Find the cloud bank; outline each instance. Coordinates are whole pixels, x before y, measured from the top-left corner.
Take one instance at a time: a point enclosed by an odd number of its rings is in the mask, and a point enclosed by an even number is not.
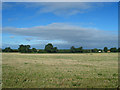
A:
[[[36,41],[34,38],[34,41],[35,43],[32,45],[37,47],[38,42],[40,43],[46,41],[46,42],[42,44],[46,44],[49,41],[53,42],[53,44],[60,47],[60,48],[65,47],[65,48],[69,48],[73,45],[77,47],[82,46],[86,48],[103,48],[104,46],[113,47],[117,46],[117,44],[118,36],[112,32],[108,31],[100,30],[93,28],[86,28],[73,25],[62,23],[54,23],[44,26],[38,26],[30,28],[22,28],[8,27],[4,27],[3,29],[3,33],[9,33],[14,35],[18,35],[23,37],[26,36],[31,38],[32,37],[36,38]],[[31,41],[33,40],[28,38],[25,40]]]

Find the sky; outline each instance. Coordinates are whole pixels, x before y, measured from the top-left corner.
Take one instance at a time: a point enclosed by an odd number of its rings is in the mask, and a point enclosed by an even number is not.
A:
[[[18,48],[20,44],[28,45],[29,44],[33,48],[42,49],[44,48],[46,44],[51,43],[59,49],[68,49],[72,46],[78,47],[82,46],[82,47],[87,49],[96,48],[103,48],[106,46],[109,48],[114,47],[118,47],[118,3],[116,2],[55,2],[35,2],[37,3],[31,2],[3,2],[2,5],[2,48],[9,47],[14,48],[14,49]]]

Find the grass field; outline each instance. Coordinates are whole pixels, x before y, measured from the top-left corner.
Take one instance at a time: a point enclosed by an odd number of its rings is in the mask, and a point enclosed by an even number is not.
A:
[[[93,88],[116,88],[118,84],[118,54],[116,53],[98,53],[78,54],[30,54],[10,53],[3,53],[2,60],[3,65],[2,66],[3,71],[2,76],[3,83],[2,86],[4,88]]]

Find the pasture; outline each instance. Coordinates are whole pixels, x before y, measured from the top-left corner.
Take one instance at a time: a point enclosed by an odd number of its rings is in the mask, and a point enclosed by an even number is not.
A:
[[[31,54],[11,53],[3,53],[2,56],[2,71],[3,69],[2,76],[2,87],[5,88],[93,88],[116,88],[118,84],[118,54],[116,53],[94,53],[74,54]]]

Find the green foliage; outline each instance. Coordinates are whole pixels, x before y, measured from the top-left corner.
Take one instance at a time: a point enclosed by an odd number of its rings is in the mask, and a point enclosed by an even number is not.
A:
[[[12,49],[9,47],[7,47],[1,51],[6,52],[14,52],[29,53],[91,53],[104,52],[108,52],[108,48],[106,47],[105,46],[103,50],[101,49],[93,48],[95,49],[83,49],[83,47],[82,46],[78,48],[76,48],[73,46],[69,49],[57,49],[57,47],[52,47],[54,46],[50,43],[46,44],[48,45],[45,45],[44,51],[43,49],[36,50],[38,49],[34,48],[30,49],[31,46],[29,45],[19,45],[19,48],[17,49]],[[116,47],[112,48],[111,47],[110,52],[120,52],[120,48],[117,49]]]
[[[58,51],[57,47],[54,47],[53,50],[54,53],[57,53]]]
[[[96,48],[92,49],[93,54],[94,53],[97,53],[99,51],[97,50],[99,49]]]
[[[19,45],[19,49],[18,47],[19,52],[24,53],[30,53],[31,52],[30,47],[30,45]]]
[[[107,52],[108,50],[108,48],[106,47],[104,47],[104,52]]]
[[[117,52],[118,51],[116,47],[112,48],[109,50],[112,52]]]
[[[40,49],[39,51],[38,49],[38,53],[48,53],[44,50]]]
[[[12,49],[12,52],[18,52],[18,49]]]
[[[82,53],[83,51],[83,47],[78,47],[80,48],[76,48],[76,52],[78,53]]]
[[[120,52],[120,48],[118,48],[118,52]]]
[[[71,52],[74,53],[76,52],[76,50],[74,46],[71,47]]]
[[[45,51],[49,52],[50,54],[53,50],[53,45],[50,43],[48,43],[45,47]]]
[[[69,49],[60,49],[59,48],[58,53],[71,53],[71,50]]]
[[[83,53],[90,53],[92,51],[89,49],[85,49],[84,48]]]
[[[54,46],[50,43],[48,43],[45,47],[45,51],[49,53],[57,53],[58,51],[57,47],[52,47]]]
[[[36,48],[32,48],[31,52],[32,51],[34,53],[38,52],[37,51],[37,49]]]
[[[12,52],[12,49],[9,47],[7,47],[2,51],[7,52]]]
[[[75,48],[73,45],[70,50],[71,50],[72,53],[83,53],[83,47]]]

